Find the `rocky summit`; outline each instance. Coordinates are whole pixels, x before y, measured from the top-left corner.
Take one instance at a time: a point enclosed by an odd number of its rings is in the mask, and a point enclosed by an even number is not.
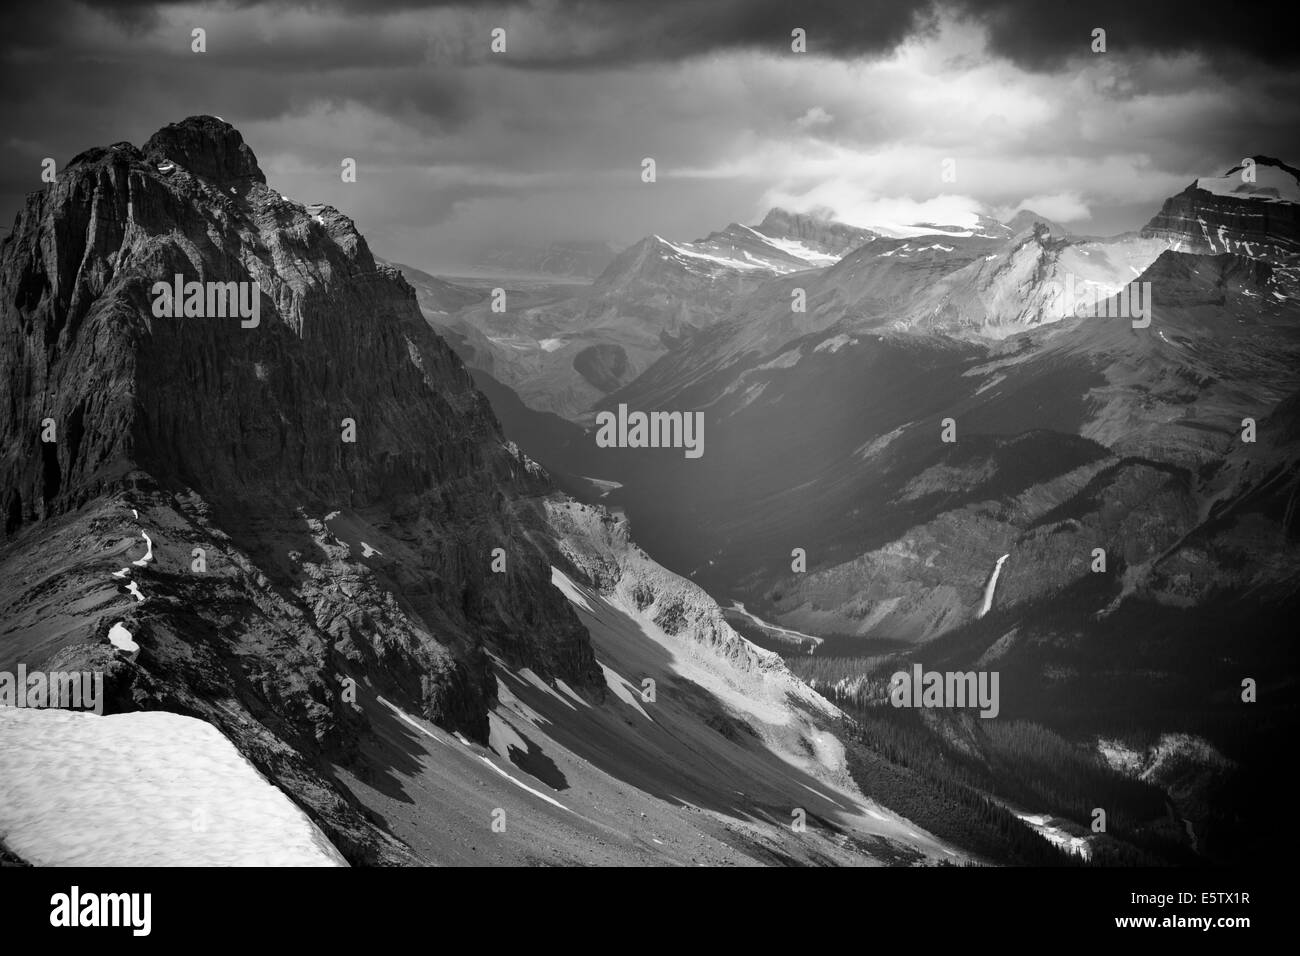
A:
[[[367,721],[341,700],[351,681],[478,741],[488,739],[487,709],[497,696],[489,654],[600,699],[605,685],[586,633],[551,582],[550,558],[535,541],[546,477],[503,439],[495,418],[457,358],[421,317],[414,291],[393,268],[379,265],[351,220],[328,206],[315,214],[269,187],[253,153],[231,125],[206,115],[168,125],[139,149],[125,142],[80,153],[48,189],[31,196],[0,251],[0,424],[5,636],[0,655],[8,663],[38,654],[70,667],[107,661],[118,706],[177,709],[214,721],[276,779],[286,780],[353,857],[382,858],[397,851],[322,781],[323,761],[355,752]],[[150,288],[176,275],[202,283],[254,283],[261,300],[258,328],[225,316],[154,317]],[[120,622],[145,649],[133,662],[114,654],[106,634]]]
[[[1260,155],[1245,160],[1218,177],[1199,177],[1182,192],[1168,200],[1142,231],[1142,236],[1173,240],[1176,248],[1200,253],[1219,254],[1230,253],[1282,263],[1300,253],[1300,171],[1277,158]]]

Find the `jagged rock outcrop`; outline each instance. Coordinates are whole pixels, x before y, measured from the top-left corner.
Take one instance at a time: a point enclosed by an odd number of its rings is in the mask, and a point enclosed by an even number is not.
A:
[[[798,241],[810,249],[838,259],[855,249],[879,237],[878,233],[871,230],[852,226],[824,217],[792,212],[781,208],[772,208],[754,229],[767,237]]]
[[[1254,157],[1254,183],[1242,178],[1243,166],[1235,166],[1222,177],[1194,181],[1182,192],[1166,200],[1160,211],[1142,230],[1143,237],[1170,239],[1179,250],[1203,254],[1231,253],[1278,262],[1300,253],[1300,171],[1277,159],[1261,155]]]
[[[314,212],[268,187],[256,159],[235,128],[213,117],[193,117],[160,130],[140,150],[126,143],[85,151],[63,168],[56,183],[30,197],[0,249],[0,560],[43,594],[99,593],[95,612],[50,625],[50,608],[12,578],[3,599],[5,619],[17,623],[0,643],[5,660],[44,658],[103,638],[109,618],[129,620],[143,649],[138,663],[159,691],[132,697],[135,707],[184,698],[191,712],[205,709],[191,657],[210,665],[199,686],[233,700],[240,716],[206,713],[248,752],[265,733],[314,759],[347,758],[366,729],[338,696],[346,676],[474,739],[484,739],[495,687],[485,650],[600,697],[605,686],[585,631],[549,581],[550,565],[534,540],[543,527],[537,498],[550,488],[544,474],[505,442],[490,408],[451,349],[425,324],[413,290],[393,267],[378,264],[351,220],[329,206]],[[234,316],[156,316],[153,284],[176,277],[206,283],[256,283],[257,323]],[[152,536],[154,561],[130,571],[145,600],[122,594],[109,574],[136,556],[142,530]],[[190,554],[204,548],[210,570],[193,573]],[[496,548],[503,549],[504,572],[490,568]],[[312,812],[331,829],[320,802]]]
[[[186,170],[219,186],[244,185],[251,183],[267,183],[253,153],[235,128],[216,117],[198,116],[162,128],[147,141],[142,150],[145,155],[159,163],[174,162]]]

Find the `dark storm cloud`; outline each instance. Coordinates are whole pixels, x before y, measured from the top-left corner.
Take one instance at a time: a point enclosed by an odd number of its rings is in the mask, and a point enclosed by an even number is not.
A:
[[[406,127],[430,137],[449,134],[465,120],[470,103],[456,69],[426,63],[426,38],[396,26],[361,28],[356,20],[314,17],[303,11],[292,21],[271,19],[277,29],[270,34],[251,6],[195,8],[194,23],[208,30],[209,52],[199,56],[190,51],[190,19],[177,19],[167,5],[139,4],[92,6],[67,0],[51,0],[43,9],[16,9],[0,39],[0,85],[5,91],[0,117],[4,171],[0,178],[0,214],[7,222],[28,191],[39,188],[40,161],[51,156],[60,165],[89,146],[122,140],[141,143],[164,124],[198,113],[221,115],[241,126],[364,102],[365,109],[400,119]],[[272,151],[290,145],[269,139],[258,145]],[[322,164],[338,165],[336,154],[311,157]]]
[[[608,46],[590,53],[585,59],[608,62],[620,56],[642,59],[665,59],[745,47],[787,48],[793,26],[807,30],[809,52],[844,58],[885,53],[914,32],[929,29],[941,9],[981,22],[989,31],[992,50],[1036,71],[1059,69],[1070,59],[1091,54],[1091,31],[1099,26],[1107,31],[1108,51],[1120,55],[1197,52],[1227,68],[1248,69],[1242,59],[1282,65],[1300,62],[1300,48],[1293,31],[1281,28],[1294,4],[1255,4],[1239,8],[1180,0],[1090,0],[1086,3],[1059,3],[1042,0],[948,0],[916,2],[893,0],[823,0],[798,4],[789,0],[665,0],[652,4],[639,0],[560,0],[567,17],[606,25]]]
[[[788,50],[793,27],[807,30],[809,53],[844,58],[885,54],[913,33],[929,29],[940,9],[979,21],[989,32],[991,49],[1024,67],[1040,71],[1061,69],[1072,59],[1089,55],[1092,29],[1105,28],[1109,53],[1130,56],[1186,52],[1203,54],[1220,69],[1235,72],[1249,69],[1251,63],[1290,64],[1300,62],[1300,47],[1291,31],[1281,28],[1291,5],[1261,3],[1239,8],[1174,0],[1090,0],[1086,3],[1054,3],[1041,0],[759,0],[579,0],[507,0],[473,3],[427,0],[316,0],[306,3],[273,5],[279,10],[292,9],[338,15],[357,21],[351,39],[364,47],[369,22],[384,14],[457,9],[475,13],[517,13],[536,20],[547,41],[513,49],[508,65],[589,68],[629,62],[671,61],[691,56],[738,49]],[[129,29],[146,29],[157,23],[159,11],[181,4],[143,0],[96,0],[87,4]],[[59,0],[43,12],[22,13],[16,43],[55,40],[62,17],[50,16],[49,9],[81,5]],[[267,4],[240,0],[222,6],[232,10],[256,9]]]
[[[693,55],[746,48],[788,49],[793,27],[807,30],[809,53],[840,57],[861,57],[888,52],[913,33],[928,29],[941,9],[974,19],[989,29],[991,50],[1027,68],[1043,71],[1059,69],[1070,59],[1089,55],[1093,28],[1106,29],[1109,52],[1121,55],[1200,53],[1224,69],[1245,70],[1251,60],[1272,64],[1300,63],[1300,48],[1293,31],[1281,28],[1294,4],[1253,4],[1239,8],[1177,0],[1091,0],[1085,3],[1008,0],[816,0],[807,3],[785,0],[557,0],[544,5],[526,2],[486,4],[490,7],[557,11],[545,20],[553,30],[598,28],[602,41],[588,48],[547,50],[552,65],[593,66],[632,61],[674,60]],[[394,0],[376,5],[365,0],[322,2],[319,7],[360,12],[380,8],[400,10],[455,6],[447,3],[418,3]],[[537,63],[543,60],[521,49],[511,63]]]
[[[954,0],[951,8],[982,22],[990,32],[990,49],[1029,69],[1046,70],[1058,69],[1067,58],[1089,54],[1093,28],[1106,29],[1108,53],[1130,56],[1163,53],[1199,53],[1222,67],[1236,71],[1249,69],[1248,59],[1275,65],[1300,63],[1300,48],[1293,31],[1278,28],[1289,19],[1295,4],[1263,3],[1237,7],[1221,4],[1189,2],[1182,0],[1090,0],[1086,3],[1050,3],[1039,0]]]
[[[802,196],[816,190],[872,211],[875,199],[905,196],[926,200],[945,190],[924,177],[942,156],[962,156],[964,197],[999,204],[1039,195],[1093,210],[1113,209],[1116,228],[1140,225],[1145,210],[1201,173],[1221,171],[1247,153],[1300,156],[1296,48],[1263,7],[1201,9],[1168,2],[1094,0],[1079,7],[1021,0],[566,0],[477,3],[335,0],[302,3],[49,0],[8,14],[0,38],[0,220],[8,224],[26,192],[38,188],[41,158],[64,162],[88,146],[126,139],[139,144],[162,125],[196,113],[219,114],[239,127],[277,187],[291,195],[331,202],[353,215],[366,231],[404,245],[507,233],[541,237],[560,227],[570,236],[631,241],[649,232],[690,237],[747,215],[770,195]],[[661,181],[653,192],[641,188],[638,163],[648,154],[660,160]],[[364,180],[344,186],[336,173],[341,155],[361,157]],[[509,55],[492,54],[488,34],[497,25],[509,30]],[[1089,48],[1093,27],[1107,29],[1108,54],[1094,57]],[[808,56],[791,55],[790,31],[807,30]],[[191,27],[208,30],[208,53],[190,52]]]

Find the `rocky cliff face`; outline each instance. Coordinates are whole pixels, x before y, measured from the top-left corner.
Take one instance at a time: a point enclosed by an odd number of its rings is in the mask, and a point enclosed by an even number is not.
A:
[[[855,249],[879,237],[878,233],[820,217],[792,212],[779,208],[772,208],[755,230],[772,238],[798,241],[808,248],[838,259]]]
[[[142,648],[119,689],[121,707],[151,707],[166,699],[212,718],[249,753],[292,745],[307,752],[306,775],[312,759],[344,759],[367,727],[339,697],[348,678],[475,739],[484,739],[495,687],[485,651],[601,696],[604,684],[584,630],[550,582],[549,562],[533,542],[543,525],[536,497],[548,489],[544,474],[505,442],[489,407],[450,348],[427,327],[411,288],[392,267],[378,265],[351,220],[329,206],[313,212],[269,188],[252,152],[233,127],[212,117],[193,117],[159,131],[140,150],[126,142],[83,152],[61,170],[57,183],[30,197],[0,252],[0,504],[5,519],[0,556],[12,572],[3,596],[5,620],[17,623],[0,643],[0,657],[34,666],[58,654],[112,653],[103,637],[111,620],[125,620]],[[153,284],[184,281],[257,283],[260,321],[252,328],[236,317],[154,315]],[[325,786],[296,789],[286,786],[337,836],[326,805],[339,801]],[[383,843],[358,819],[349,819],[358,858]],[[97,595],[81,613],[68,613],[51,596]],[[147,533],[153,560],[133,566],[143,547]],[[231,699],[217,708],[199,686]],[[202,549],[207,569],[195,570],[194,548]],[[130,579],[145,599],[119,591]],[[497,547],[505,570],[491,570]]]
[[[676,671],[702,682],[722,705],[740,713],[747,732],[762,740],[764,748],[820,779],[857,790],[846,773],[842,740],[844,714],[790,672],[779,654],[754,646],[728,624],[716,602],[699,586],[657,564],[631,540],[627,519],[598,507],[552,498],[547,509],[561,554],[580,582],[590,586],[614,610],[637,623],[650,647],[660,642],[670,650]]]
[[[1243,177],[1243,166],[1236,166],[1222,177],[1199,179],[1191,184],[1181,193],[1166,200],[1161,210],[1141,232],[1144,237],[1163,238],[1175,243],[1175,249],[1202,254],[1228,253],[1280,262],[1300,253],[1300,172],[1279,160],[1264,156],[1256,156],[1253,183]]]

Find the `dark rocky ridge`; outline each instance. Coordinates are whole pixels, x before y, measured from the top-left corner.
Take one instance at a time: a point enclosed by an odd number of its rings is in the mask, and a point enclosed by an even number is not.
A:
[[[171,160],[192,173],[222,186],[252,183],[266,184],[266,179],[258,164],[255,156],[235,128],[215,117],[199,116],[166,126],[153,135],[143,147],[144,154],[155,161]]]
[[[337,699],[344,674],[437,722],[483,741],[495,686],[484,650],[600,697],[604,684],[585,631],[549,580],[550,556],[536,499],[550,489],[545,475],[505,442],[491,410],[452,351],[423,321],[414,291],[394,268],[378,265],[350,219],[328,207],[317,216],[269,188],[253,154],[233,127],[212,117],[194,117],[162,129],[140,150],[126,143],[84,151],[62,170],[57,183],[30,197],[0,251],[0,507],[5,518],[0,560],[31,578],[0,596],[8,631],[0,641],[0,657],[36,665],[55,654],[76,657],[102,647],[108,621],[126,619],[144,649],[136,668],[145,674],[120,695],[126,708],[171,705],[217,722],[248,755],[290,744],[310,760],[348,759],[366,723]],[[150,286],[179,273],[188,281],[256,281],[261,288],[260,326],[242,329],[238,318],[155,318]],[[149,600],[117,596],[53,634],[33,594],[114,593],[109,573],[139,553],[123,554],[144,528],[154,537],[157,562],[134,573]],[[364,823],[330,816],[339,797],[319,782],[306,790],[255,757],[356,860],[377,853]],[[188,574],[190,548],[208,548],[212,573]],[[238,717],[210,705],[203,687],[237,702]],[[490,553],[498,546],[507,551],[507,574],[490,573]],[[55,420],[59,440],[40,443],[41,421]],[[340,440],[345,417],[356,420],[356,444]],[[364,561],[351,534],[383,552]],[[202,679],[191,670],[195,654],[208,660]]]
[[[811,215],[790,212],[780,208],[772,208],[755,230],[770,237],[796,239],[819,251],[833,255],[842,256],[879,236],[874,231]]]
[[[1195,180],[1182,192],[1166,200],[1160,211],[1141,231],[1143,237],[1168,239],[1182,242],[1181,250],[1199,254],[1228,252],[1279,262],[1300,253],[1300,204],[1217,195],[1199,187]],[[1300,179],[1300,173],[1280,160],[1261,155],[1254,157],[1257,167],[1275,167]],[[1236,167],[1224,175],[1237,174],[1242,167]]]

